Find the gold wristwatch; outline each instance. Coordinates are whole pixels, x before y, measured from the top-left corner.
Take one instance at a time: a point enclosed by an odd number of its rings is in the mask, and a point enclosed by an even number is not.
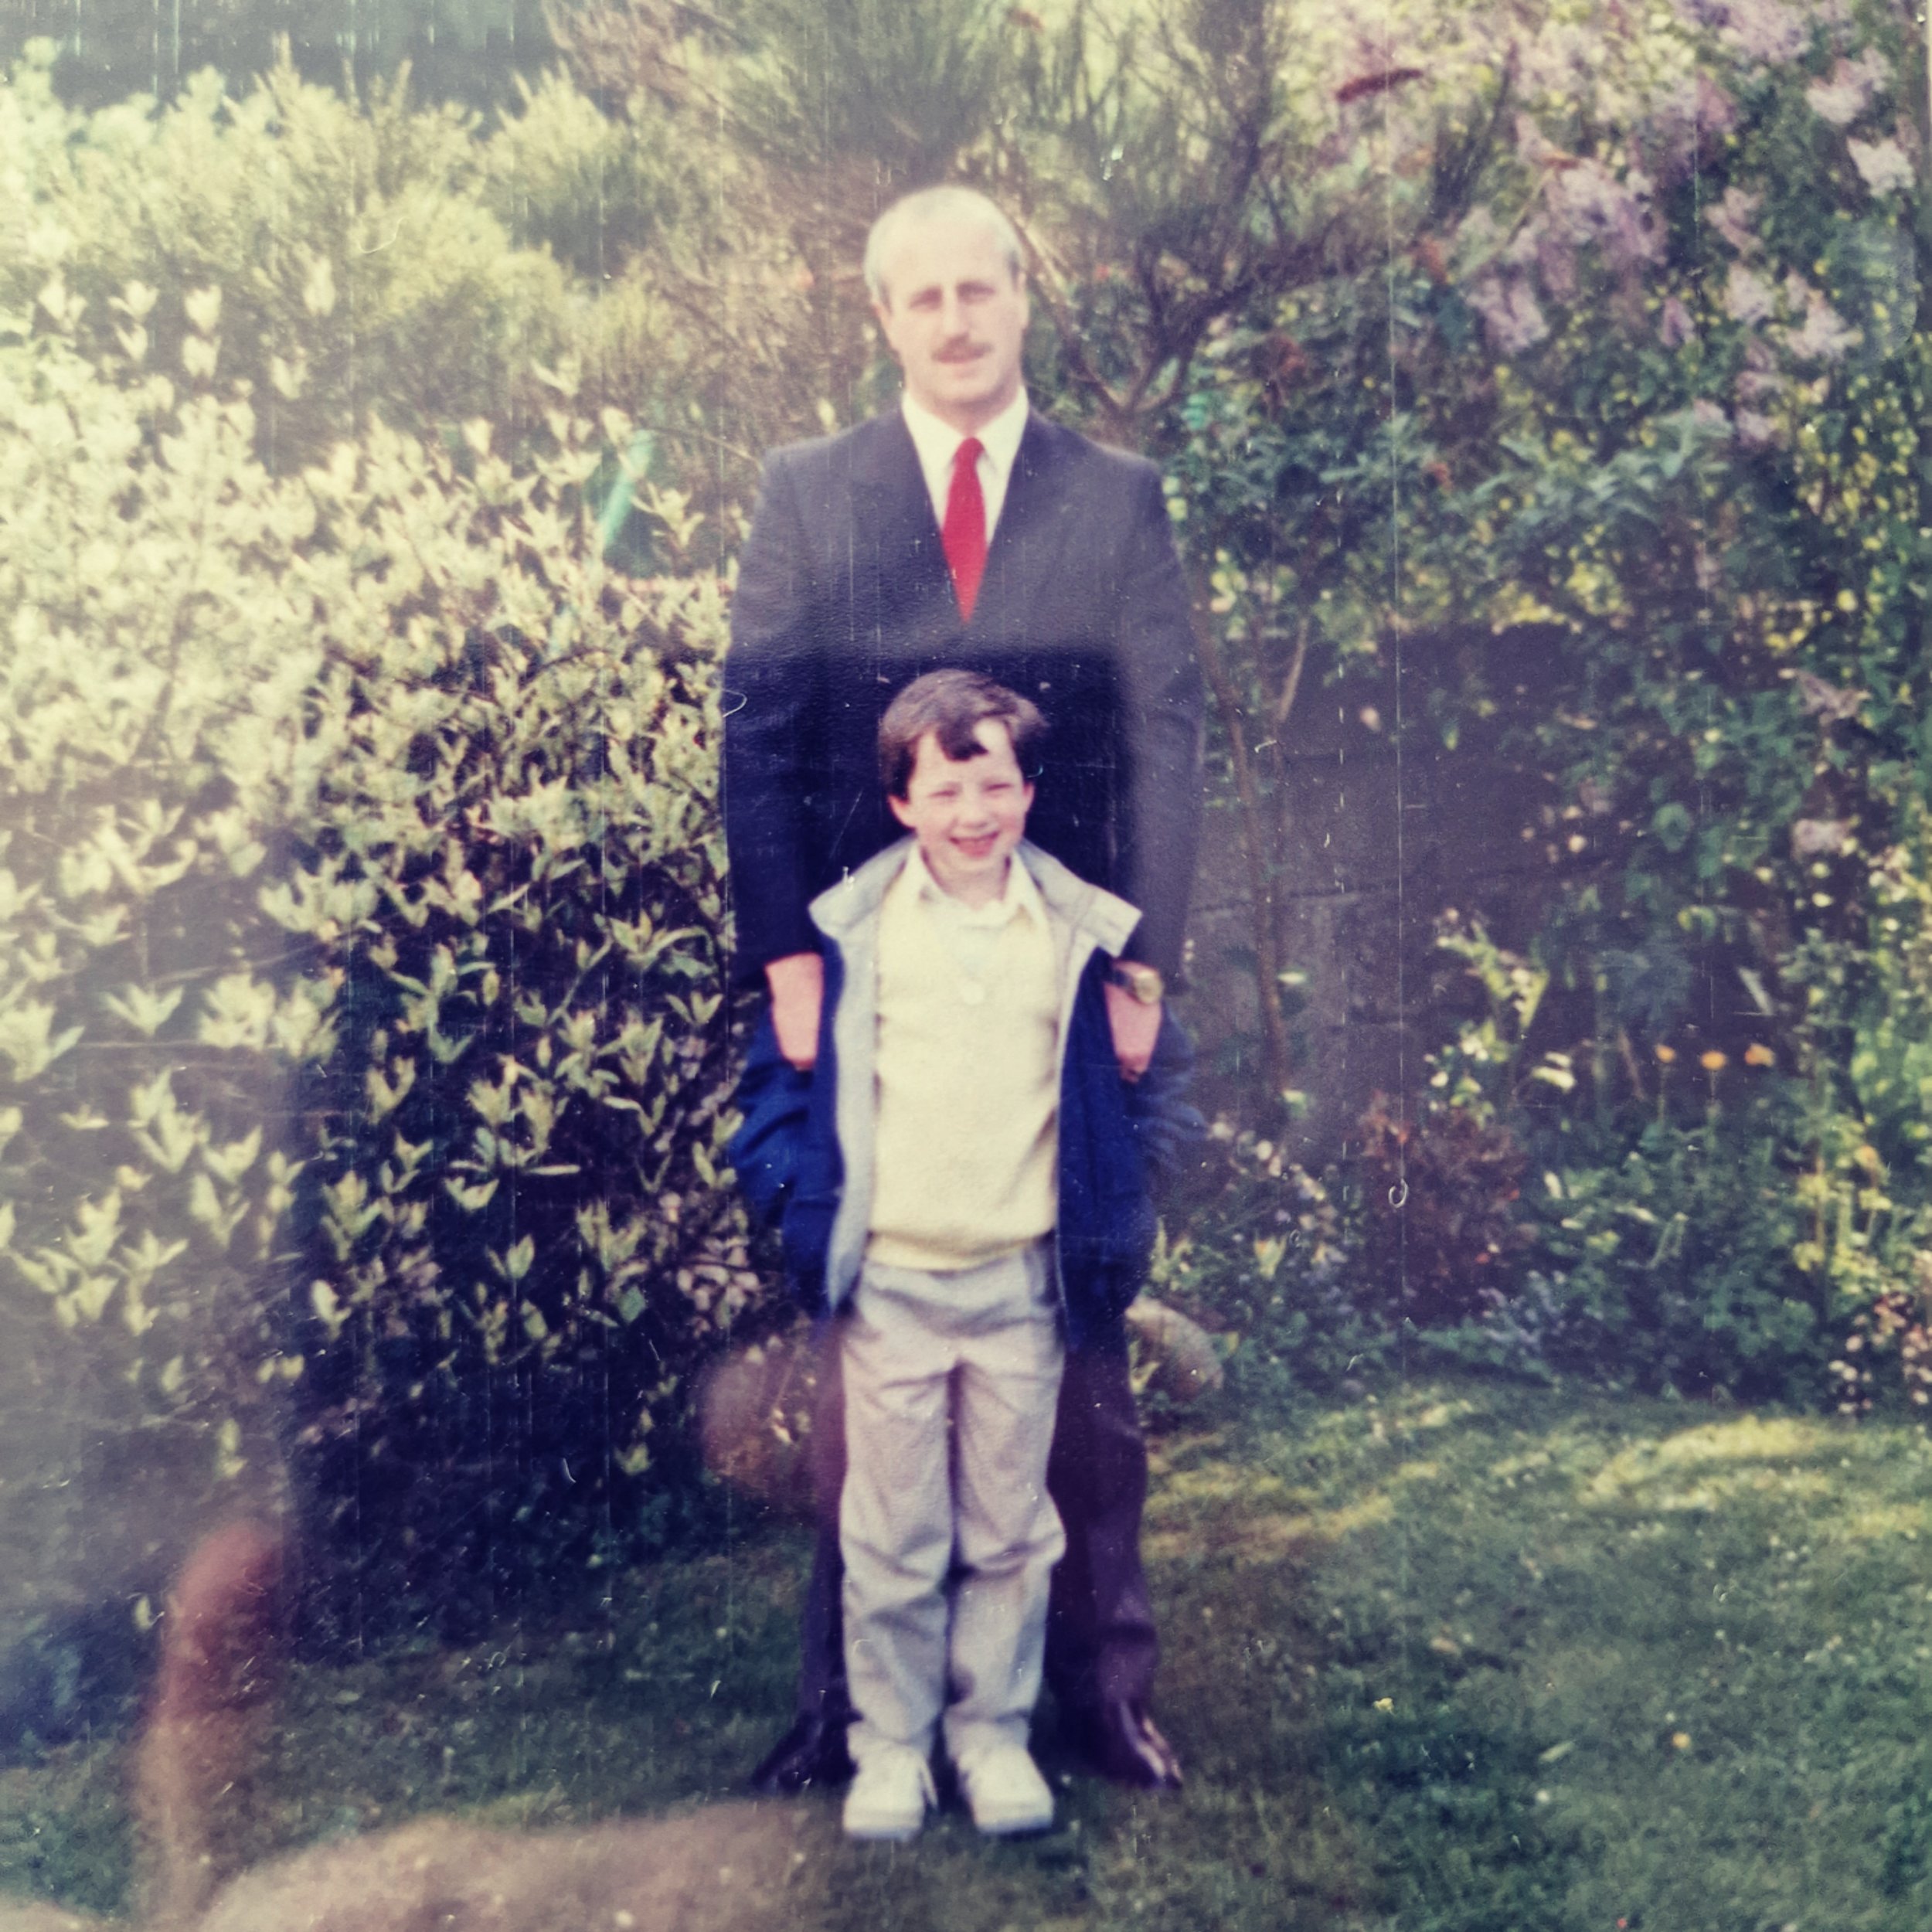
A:
[[[1116,961],[1107,975],[1110,983],[1122,989],[1141,1004],[1152,1005],[1161,1003],[1165,991],[1163,977],[1157,969],[1141,964]]]

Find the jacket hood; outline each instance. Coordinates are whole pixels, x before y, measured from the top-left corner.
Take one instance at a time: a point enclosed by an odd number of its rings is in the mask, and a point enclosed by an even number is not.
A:
[[[1025,864],[1049,911],[1090,937],[1107,954],[1117,957],[1141,917],[1138,909],[1121,898],[1086,881],[1041,849],[1022,839],[1015,855]],[[854,927],[876,913],[888,887],[902,869],[915,842],[910,835],[879,852],[857,869],[820,894],[808,906],[809,916],[820,932],[842,943]]]

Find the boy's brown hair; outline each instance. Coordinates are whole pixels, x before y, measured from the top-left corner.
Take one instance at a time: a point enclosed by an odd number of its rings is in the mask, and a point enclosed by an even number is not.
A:
[[[925,673],[898,692],[882,717],[878,736],[881,779],[889,797],[906,798],[920,741],[931,733],[947,758],[962,761],[984,752],[975,733],[981,722],[996,722],[1005,726],[1022,771],[1031,780],[1037,768],[1036,753],[1048,730],[1045,718],[1031,702],[982,674],[954,668]]]

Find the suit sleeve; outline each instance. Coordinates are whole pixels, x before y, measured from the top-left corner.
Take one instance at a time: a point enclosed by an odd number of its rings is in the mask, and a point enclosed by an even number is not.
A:
[[[724,667],[723,805],[736,930],[736,971],[755,981],[770,960],[816,949],[816,937],[806,914],[810,893],[805,820],[815,697],[820,674],[814,634],[815,592],[792,476],[782,451],[767,458],[731,607],[731,640]]]
[[[1172,977],[1180,968],[1189,895],[1194,876],[1202,808],[1202,685],[1186,582],[1177,553],[1157,470],[1141,467],[1135,517],[1122,577],[1118,644],[1129,771],[1122,874],[1125,896],[1141,909],[1142,919],[1124,953]]]

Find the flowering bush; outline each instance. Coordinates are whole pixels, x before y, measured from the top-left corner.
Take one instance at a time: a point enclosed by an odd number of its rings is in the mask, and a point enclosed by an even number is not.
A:
[[[1515,1290],[1515,1263],[1528,1236],[1515,1211],[1526,1165],[1525,1153],[1508,1128],[1464,1107],[1427,1104],[1413,1122],[1390,1112],[1386,1097],[1378,1095],[1358,1127],[1363,1196],[1363,1248],[1355,1285],[1359,1297],[1386,1318],[1429,1328],[1478,1318],[1499,1311]]]
[[[39,41],[0,88],[0,307],[24,314],[55,276],[76,299],[70,326],[93,359],[151,356],[172,369],[189,355],[201,373],[251,391],[257,452],[285,474],[320,457],[370,414],[415,430],[478,414],[540,418],[543,399],[531,365],[557,361],[573,333],[566,278],[548,252],[512,242],[504,176],[521,158],[513,141],[486,148],[468,115],[453,107],[412,107],[400,81],[360,104],[302,80],[286,60],[246,89],[206,70],[162,107],[138,97],[87,114],[63,105],[53,89],[53,43]],[[208,288],[221,290],[224,326],[202,329],[191,311]],[[544,128],[553,149],[571,129],[553,114]]]
[[[74,349],[75,299],[57,282],[0,335],[0,604],[9,614],[0,709],[0,1269],[39,1315],[21,1328],[56,1378],[87,1377],[148,1417],[200,1417],[230,1462],[273,1434],[292,1447],[321,1504],[350,1509],[360,1545],[433,1576],[432,1520],[488,1544],[548,1498],[577,1533],[662,1475],[653,1455],[688,1372],[757,1291],[733,1196],[719,1182],[730,1083],[714,670],[724,607],[715,580],[631,581],[603,563],[583,490],[603,440],[557,396],[549,452],[513,469],[475,423],[459,456],[378,428],[296,478],[277,480],[257,461],[250,406],[208,380],[218,301],[198,296],[181,379],[131,357],[105,372]]]
[[[1379,88],[1331,96],[1341,117],[1369,111],[1387,155],[1431,157],[1390,189],[1389,219],[1404,247],[1368,275],[1349,267],[1345,219],[1304,284],[1231,318],[1198,359],[1175,431],[1190,541],[1213,592],[1210,658],[1266,920],[1267,855],[1294,835],[1279,817],[1298,692],[1345,684],[1422,628],[1550,624],[1563,696],[1516,742],[1520,761],[1556,786],[1540,850],[1552,905],[1533,969],[1562,992],[1502,1078],[1492,1022],[1462,1026],[1434,1064],[1461,1104],[1491,1106],[1562,1192],[1528,1189],[1543,1223],[1530,1299],[1590,1310],[1599,1356],[1654,1350],[1665,1378],[1824,1394],[1823,1364],[1860,1311],[1911,1295],[1932,1192],[1922,1136],[1932,1012],[1919,987],[1926,552],[1921,434],[1932,364],[1918,320],[1918,248],[1907,221],[1917,54],[1901,15],[1848,1],[1688,0],[1575,22],[1554,8],[1513,18],[1486,65],[1447,60],[1457,10],[1426,9],[1378,55]],[[1475,687],[1412,730],[1457,734],[1491,706]],[[1635,1257],[1642,1223],[1624,1210],[1685,1218],[1685,1235]],[[1463,104],[1454,151],[1424,108]],[[1660,1079],[1659,1045],[1685,1063]]]
[[[1331,1388],[1352,1368],[1380,1361],[1387,1345],[1384,1329],[1357,1310],[1345,1285],[1352,1244],[1343,1211],[1328,1184],[1289,1162],[1274,1144],[1222,1119],[1211,1128],[1210,1153],[1182,1208],[1164,1222],[1150,1274],[1149,1291],[1213,1332],[1233,1335],[1229,1374],[1250,1392]]]

